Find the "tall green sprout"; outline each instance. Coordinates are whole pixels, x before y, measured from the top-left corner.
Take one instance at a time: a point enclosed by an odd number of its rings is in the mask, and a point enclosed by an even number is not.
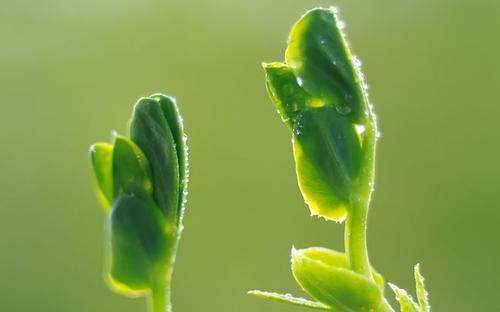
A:
[[[336,8],[317,8],[308,12],[293,26],[288,41],[284,63],[264,64],[268,92],[282,119],[291,133],[298,183],[303,196],[312,214],[340,223],[345,221],[345,253],[318,247],[292,251],[292,271],[297,282],[315,301],[269,292],[251,290],[250,294],[269,299],[321,310],[344,311],[394,311],[384,296],[384,279],[370,265],[366,237],[367,217],[374,186],[376,145],[378,134],[376,117],[368,98],[367,89],[360,67],[360,61],[351,54],[343,29],[343,22],[339,20]],[[417,265],[415,269],[418,304],[405,291],[390,284],[395,293],[402,312],[430,311],[426,290]]]
[[[113,134],[113,144],[97,143],[90,148],[90,154],[96,180],[97,192],[105,212],[107,232],[106,241],[107,256],[106,277],[113,289],[122,294],[134,297],[147,295],[150,299],[150,312],[172,312],[170,287],[175,257],[182,230],[182,220],[186,201],[188,177],[188,166],[186,138],[181,117],[174,99],[164,95],[156,94],[139,100],[135,106],[130,123],[129,137]]]

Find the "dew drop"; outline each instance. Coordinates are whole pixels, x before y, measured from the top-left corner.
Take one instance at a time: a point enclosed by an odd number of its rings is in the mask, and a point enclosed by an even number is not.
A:
[[[292,60],[290,63],[290,67],[294,69],[300,69],[298,68],[302,67],[302,62],[297,60]]]
[[[297,118],[295,122],[293,132],[294,130],[295,135],[300,136],[302,134],[303,130],[303,123],[301,119],[302,118]]]
[[[355,127],[356,131],[359,135],[363,135],[366,130],[366,127],[364,125],[356,124]]]
[[[337,220],[335,220],[337,224],[341,224],[347,219],[347,215],[346,217],[345,215],[341,217]]]
[[[347,114],[351,113],[352,109],[348,106],[347,105],[343,105],[341,106],[338,105],[337,104],[336,109],[340,114],[345,115],[349,115]]]
[[[373,181],[370,181],[369,186],[371,191],[374,192],[375,190],[375,185]]]
[[[352,57],[352,58],[354,66],[358,69],[362,66],[362,61],[358,58],[355,56]]]

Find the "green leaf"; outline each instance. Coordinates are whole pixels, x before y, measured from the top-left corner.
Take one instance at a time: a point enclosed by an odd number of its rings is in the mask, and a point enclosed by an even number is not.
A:
[[[98,197],[106,212],[109,210],[114,200],[113,191],[112,166],[113,145],[106,143],[96,143],[90,147],[90,155],[96,181]]]
[[[295,249],[292,253],[292,270],[295,278],[302,288],[311,296],[324,304],[343,311],[372,311],[377,309],[382,302],[382,293],[379,287],[364,276],[344,268],[332,266],[318,259],[310,258],[305,252]]]
[[[179,219],[178,211],[179,193],[179,163],[173,135],[165,117],[164,113],[158,101],[150,98],[142,98],[136,104],[130,126],[130,137],[140,148],[144,153],[149,161],[152,173],[153,189],[153,196],[156,202],[169,221],[177,224]]]
[[[279,302],[286,303],[303,307],[308,308],[319,310],[333,310],[332,308],[319,302],[312,301],[302,298],[297,298],[292,296],[288,294],[282,294],[271,292],[256,290],[252,290],[247,293],[251,295],[257,297],[274,301]]]
[[[152,191],[152,185],[150,175],[150,170],[148,162],[145,156],[137,145],[126,137],[116,135],[114,140],[113,161],[114,194],[115,198],[123,194],[133,194],[137,195],[141,194],[150,194]]]
[[[273,63],[264,65],[268,92],[285,124],[292,130],[296,168],[300,189],[313,215],[319,215],[326,219],[341,222],[353,207],[352,196],[368,189],[372,179],[374,150],[376,126],[370,111],[361,72],[355,64],[359,63],[351,54],[345,40],[334,9],[316,8],[306,13],[294,26],[290,34],[285,55],[286,63]],[[365,172],[366,177],[361,177],[360,172]]]
[[[298,84],[295,76],[290,68],[286,64],[275,62],[277,63],[265,64],[264,66],[266,77],[266,85],[268,93],[276,107],[283,121],[291,128],[293,128],[293,120],[300,111],[306,108],[306,103],[311,97]]]
[[[364,94],[360,86],[360,80],[353,63],[355,62],[349,50],[336,15],[334,9],[316,8],[306,13],[294,26],[291,31],[285,56],[287,64],[291,67],[300,84],[309,94],[335,106],[341,113],[349,117],[351,121],[358,122],[363,119],[365,112]]]
[[[305,249],[295,250],[295,253],[301,253],[305,257],[310,258],[308,259],[319,261],[329,266],[338,268],[349,269],[349,264],[347,259],[345,253],[339,252],[331,249],[320,247],[311,247]],[[385,287],[385,283],[384,279],[380,273],[378,273],[372,266],[372,274],[376,284],[377,284],[381,291],[383,291]]]
[[[109,217],[111,255],[110,278],[115,289],[126,294],[133,295],[139,294],[150,289],[155,281],[157,274],[163,271],[165,266],[169,264],[170,253],[169,249],[172,245],[165,231],[165,222],[164,217],[160,210],[154,206],[154,201],[147,203],[140,198],[133,195],[122,195],[116,200]]]
[[[293,143],[297,174],[299,185],[306,202],[309,206],[312,214],[322,216],[330,220],[340,221],[345,218],[348,208],[351,194],[357,191],[354,186],[360,171],[362,155],[360,138],[353,124],[344,116],[338,113],[336,109],[330,106],[310,109],[299,113],[294,122],[294,138]]]
[[[151,96],[151,98],[158,101],[166,119],[172,134],[175,145],[179,167],[179,194],[178,215],[182,215],[182,209],[184,209],[184,204],[187,194],[188,174],[188,151],[186,143],[187,137],[184,131],[183,121],[179,111],[178,107],[174,98],[161,94],[155,94]]]
[[[400,311],[403,312],[416,312],[418,311],[418,307],[411,297],[405,290],[400,288],[393,284],[389,283],[389,285],[392,289],[394,292],[396,296],[396,298],[400,305]]]
[[[419,312],[430,312],[430,305],[428,297],[428,293],[425,286],[424,278],[421,273],[420,270],[420,266],[418,263],[414,268],[414,272],[415,276],[416,284],[417,297],[419,305]]]

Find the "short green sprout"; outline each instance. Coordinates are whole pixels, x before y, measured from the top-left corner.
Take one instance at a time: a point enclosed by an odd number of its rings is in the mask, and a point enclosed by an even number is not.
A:
[[[319,310],[346,311],[394,311],[384,296],[384,279],[371,267],[368,255],[366,237],[367,216],[374,185],[376,143],[378,135],[376,117],[368,98],[367,89],[358,59],[351,54],[336,8],[317,8],[307,12],[292,28],[288,41],[284,63],[264,64],[268,92],[282,119],[291,132],[298,184],[311,213],[329,220],[340,222],[346,221],[345,232],[345,253],[317,247],[292,251],[292,272],[300,287],[312,297],[314,301],[271,292],[251,291],[251,295]],[[391,284],[403,312],[417,311],[422,312],[430,311],[426,290],[417,265],[415,271],[418,304],[404,291]]]
[[[150,307],[152,312],[171,311],[170,285],[176,253],[182,229],[182,220],[187,194],[188,172],[186,138],[181,117],[175,99],[161,94],[156,94],[139,100],[135,106],[130,125],[130,137],[113,134],[113,144],[97,143],[90,148],[90,154],[96,180],[97,192],[107,218],[107,235],[106,239],[107,255],[106,276],[113,289],[128,296],[150,296]]]

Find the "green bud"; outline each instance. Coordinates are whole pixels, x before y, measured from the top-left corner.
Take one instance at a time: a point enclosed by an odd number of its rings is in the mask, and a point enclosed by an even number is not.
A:
[[[182,228],[181,224],[187,193],[188,172],[186,139],[180,114],[173,98],[158,93],[150,97],[140,99],[135,106],[130,125],[130,138],[114,135],[113,145],[104,143],[98,143],[92,146],[90,151],[99,197],[107,213],[108,239],[107,243],[108,271],[107,277],[115,290],[128,295],[150,294],[155,311],[159,309],[163,310],[170,305],[170,281],[176,252]]]
[[[293,250],[292,255],[292,270],[295,278],[302,288],[312,297],[320,302],[333,308],[343,311],[376,311],[382,303],[383,300],[381,286],[376,284],[366,277],[350,270],[347,266],[347,262],[342,254],[320,248],[312,248],[304,250]]]
[[[293,250],[297,253],[302,253],[305,257],[322,262],[329,266],[346,269],[350,269],[348,261],[346,257],[345,253],[339,252],[331,249],[320,247],[313,247],[299,250]],[[371,272],[375,282],[379,287],[383,293],[385,287],[385,283],[384,279],[380,273],[378,273],[372,266]]]
[[[350,53],[341,30],[337,25],[337,18],[333,9],[318,8],[308,12],[296,23],[291,32],[286,53],[286,63],[273,63],[264,65],[268,92],[284,122],[292,132],[294,152],[298,182],[303,196],[313,215],[318,215],[330,220],[341,221],[345,219],[352,205],[351,198],[370,182],[366,179],[361,184],[362,175],[370,175],[372,163],[363,161],[367,149],[373,149],[374,142],[365,142],[364,131],[368,127],[373,131],[366,96],[361,86],[362,80],[354,65],[354,59]]]

